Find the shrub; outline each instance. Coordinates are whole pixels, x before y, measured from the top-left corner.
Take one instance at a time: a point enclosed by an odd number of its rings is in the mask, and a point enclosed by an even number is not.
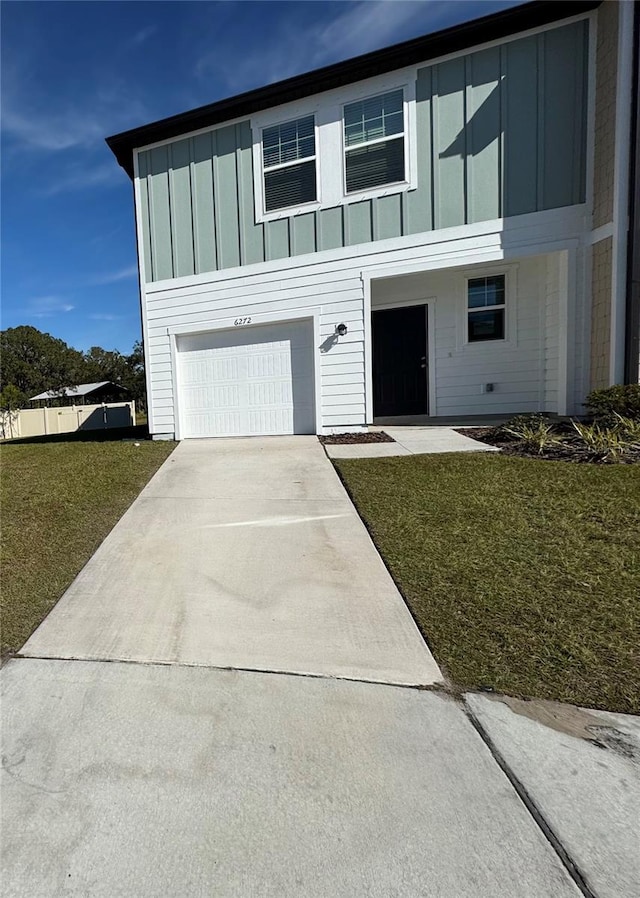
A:
[[[589,425],[574,421],[572,423],[582,445],[592,459],[599,461],[617,461],[633,453],[638,447],[637,443],[620,422],[626,420],[618,416],[619,422],[618,426],[610,427],[604,427],[597,423]]]
[[[629,384],[627,385],[617,385],[603,389],[595,390],[589,393],[586,400],[586,406],[591,416],[599,423],[605,426],[616,426],[616,415],[636,421],[640,421],[640,384]]]
[[[497,440],[503,442],[507,440],[511,442],[522,440],[521,431],[524,429],[536,428],[549,423],[548,417],[541,413],[523,413],[513,417],[504,423],[491,428],[488,434],[489,437]]]
[[[616,414],[615,417],[616,421],[615,425],[615,429],[633,445],[636,449],[640,450],[640,418],[635,419]]]
[[[556,436],[553,425],[541,416],[531,416],[531,418],[540,418],[529,422],[519,422],[515,419],[515,426],[509,426],[510,422],[503,426],[504,432],[511,436],[521,445],[528,450],[541,454],[560,442]],[[526,416],[517,416],[521,418]]]

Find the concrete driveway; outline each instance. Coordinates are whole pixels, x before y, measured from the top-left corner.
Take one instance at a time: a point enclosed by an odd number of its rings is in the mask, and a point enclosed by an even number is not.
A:
[[[219,898],[581,898],[569,864],[561,859],[458,702],[439,691],[440,672],[317,440],[298,438],[184,442],[166,462],[24,648],[2,671],[2,880],[5,893],[16,898],[56,898],[64,896]]]
[[[283,437],[182,442],[108,537],[42,625],[28,641],[20,654],[31,657],[155,662],[315,674],[399,684],[426,685],[441,681],[440,671],[316,437]]]

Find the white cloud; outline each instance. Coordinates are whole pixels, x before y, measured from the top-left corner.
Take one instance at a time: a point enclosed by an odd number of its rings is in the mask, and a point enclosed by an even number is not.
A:
[[[131,95],[130,90],[126,84],[118,80],[112,85],[87,84],[75,95],[83,99],[56,103],[54,94],[47,94],[46,103],[40,92],[24,89],[28,79],[18,77],[14,71],[10,78],[4,77],[1,126],[3,134],[11,141],[6,145],[11,149],[56,152],[77,148],[92,148],[99,144],[102,148],[105,136],[149,118],[146,109],[141,101]]]
[[[232,65],[228,55],[220,52],[220,48],[205,55],[196,63],[196,75],[206,77],[213,71],[224,76],[230,89],[236,91],[281,80],[295,74],[358,55],[398,41],[406,34],[406,28],[413,20],[421,19],[422,31],[437,30],[451,14],[451,4],[444,0],[359,0],[343,4],[345,8],[334,19],[312,30],[290,25],[282,28],[280,41],[265,46],[264,53],[252,53],[243,58],[234,57]]]
[[[125,42],[125,48],[130,48],[139,46],[147,41],[153,34],[157,32],[158,28],[157,24],[152,24],[141,29]]]
[[[41,150],[57,151],[79,146],[87,146],[104,137],[105,131],[103,122],[80,110],[70,110],[53,113],[19,112],[8,103],[4,105],[2,120],[2,130],[24,146]]]
[[[123,318],[123,316],[110,314],[96,313],[97,314],[92,314],[88,317],[93,320],[100,321],[112,322]]]
[[[96,286],[105,285],[118,282],[132,278],[137,277],[138,273],[138,269],[136,265],[132,265],[121,269],[99,275],[92,279],[91,284]]]
[[[312,65],[321,65],[328,57],[341,58],[359,55],[373,49],[393,43],[409,22],[418,17],[422,18],[429,28],[436,26],[442,18],[448,4],[442,0],[413,0],[413,2],[398,2],[398,0],[373,0],[373,2],[362,2],[349,4],[349,9],[324,27],[317,36],[317,46]]]
[[[39,192],[42,196],[49,197],[68,192],[115,185],[123,180],[123,173],[114,161],[97,166],[88,166],[76,165],[67,169],[58,179],[53,181]]]
[[[67,313],[73,311],[75,306],[59,296],[50,295],[33,298],[26,303],[26,311],[32,318],[39,318],[50,317],[62,313]]]

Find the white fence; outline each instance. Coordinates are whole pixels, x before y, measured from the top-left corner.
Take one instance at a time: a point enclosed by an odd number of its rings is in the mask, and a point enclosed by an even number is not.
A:
[[[26,409],[9,413],[4,411],[0,416],[0,436],[7,439],[66,433],[82,430],[108,429],[135,426],[135,402],[126,402],[52,408]]]

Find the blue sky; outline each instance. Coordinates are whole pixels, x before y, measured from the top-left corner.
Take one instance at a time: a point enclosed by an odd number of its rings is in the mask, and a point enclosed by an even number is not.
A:
[[[227,2],[10,2],[2,2],[2,328],[31,324],[83,350],[95,345],[128,353],[140,333],[139,307],[131,183],[103,142],[106,136],[301,72],[515,5],[515,0],[345,0],[341,2]]]

